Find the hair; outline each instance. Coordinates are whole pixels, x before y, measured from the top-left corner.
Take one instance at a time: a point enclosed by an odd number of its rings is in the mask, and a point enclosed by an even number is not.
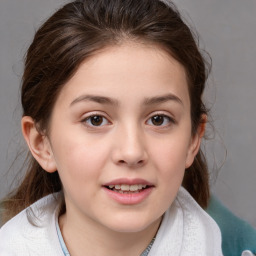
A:
[[[22,81],[21,98],[23,110],[23,116],[31,116],[41,132],[47,132],[51,113],[59,93],[64,85],[75,73],[82,62],[106,47],[118,45],[130,41],[147,44],[154,44],[162,48],[184,66],[187,77],[191,108],[192,135],[196,133],[199,126],[203,121],[201,116],[208,113],[202,101],[202,96],[207,78],[209,69],[208,65],[198,48],[197,41],[189,28],[182,19],[174,4],[170,1],[150,0],[79,0],[66,4],[48,19],[37,31],[25,57],[25,67]],[[4,222],[42,197],[62,190],[62,185],[57,171],[53,173],[45,172],[29,152],[28,155],[28,167],[25,177],[18,187],[3,201],[4,211]],[[209,199],[209,180],[206,160],[200,149],[192,165],[185,172],[183,185],[202,207],[206,207]]]

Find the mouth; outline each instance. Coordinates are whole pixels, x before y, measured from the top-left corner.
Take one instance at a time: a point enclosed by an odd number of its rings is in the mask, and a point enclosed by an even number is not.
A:
[[[133,179],[121,178],[120,179],[116,179],[104,184],[103,185],[104,190],[106,193],[106,195],[119,204],[124,205],[134,205],[139,204],[146,201],[147,198],[151,195],[154,190],[155,186],[154,184],[146,180],[138,178]]]
[[[152,185],[138,184],[131,184],[133,185],[125,184],[117,184],[115,185],[111,184],[103,187],[107,188],[109,190],[122,194],[136,194],[144,191],[148,189],[153,187]]]

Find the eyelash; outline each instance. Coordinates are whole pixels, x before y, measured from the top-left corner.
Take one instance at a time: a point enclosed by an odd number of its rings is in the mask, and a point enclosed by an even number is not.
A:
[[[111,123],[107,118],[100,114],[93,114],[87,117],[82,120],[82,123],[87,123],[85,124],[89,127],[99,127],[110,124]],[[93,118],[100,118],[102,122],[98,125],[96,125],[92,124]],[[96,119],[93,121],[97,121]]]
[[[171,124],[170,123],[174,124],[176,123],[174,119],[171,117],[161,113],[156,113],[146,120],[146,124],[157,127],[167,127]],[[111,124],[111,123],[107,118],[100,114],[91,114],[91,115],[83,119],[81,122],[86,124],[86,126],[91,127],[100,127]],[[155,122],[153,121],[157,121],[156,118],[160,118],[160,123],[161,121],[163,122],[158,125],[153,123]],[[91,122],[93,122],[93,118],[95,118],[94,122],[95,121],[99,121],[100,122],[99,125],[96,125]],[[155,119],[155,120],[153,119],[154,117]]]
[[[170,123],[174,124],[176,123],[174,119],[171,117],[161,113],[157,113],[153,115],[148,119],[147,119],[146,123],[148,124],[151,123],[150,125],[157,127],[167,127],[171,124]],[[162,123],[158,125],[157,125],[153,123],[154,121],[154,117],[156,122],[157,121],[156,118],[160,118],[160,123],[162,120]]]

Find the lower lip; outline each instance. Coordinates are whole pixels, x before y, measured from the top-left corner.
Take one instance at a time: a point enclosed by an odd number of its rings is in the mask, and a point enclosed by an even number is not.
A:
[[[138,204],[142,202],[149,196],[153,189],[153,187],[147,188],[142,190],[138,193],[132,193],[122,194],[118,192],[116,192],[106,188],[107,187],[103,187],[104,191],[106,192],[108,196],[115,200],[117,202],[121,204],[128,205],[133,205]]]

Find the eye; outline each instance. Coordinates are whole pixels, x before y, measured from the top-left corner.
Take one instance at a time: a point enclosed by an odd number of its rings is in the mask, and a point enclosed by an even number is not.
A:
[[[101,126],[109,124],[109,121],[104,117],[100,115],[92,115],[83,120],[83,122],[84,122],[89,126]]]
[[[150,125],[157,126],[168,126],[170,122],[174,122],[173,119],[165,115],[160,114],[152,116],[150,119],[148,119],[146,123]]]

